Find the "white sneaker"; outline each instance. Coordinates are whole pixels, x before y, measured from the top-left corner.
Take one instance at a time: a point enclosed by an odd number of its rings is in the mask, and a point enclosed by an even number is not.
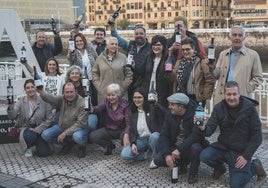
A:
[[[149,167],[150,169],[154,169],[158,167],[154,162],[154,160],[152,160]]]
[[[28,148],[25,153],[25,156],[28,157],[32,157],[33,156],[32,149],[30,148]]]

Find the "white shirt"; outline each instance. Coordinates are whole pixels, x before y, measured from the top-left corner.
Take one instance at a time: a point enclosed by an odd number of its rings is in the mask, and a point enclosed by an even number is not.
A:
[[[149,129],[146,121],[145,112],[142,110],[138,110],[138,115],[137,126],[137,130],[139,137],[143,137],[150,136],[151,134],[150,130]]]

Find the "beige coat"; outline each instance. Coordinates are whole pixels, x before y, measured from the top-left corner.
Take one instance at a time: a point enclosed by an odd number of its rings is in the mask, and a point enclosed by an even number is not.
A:
[[[101,53],[99,57],[97,58],[92,70],[93,78],[93,83],[98,92],[98,101],[101,102],[105,97],[106,99],[106,89],[108,85],[112,83],[116,83],[120,85],[123,98],[127,99],[127,94],[128,86],[131,84],[132,80],[132,76],[133,74],[131,68],[126,66],[126,56],[120,52],[117,52],[117,53],[113,59],[111,65],[108,61],[107,56],[107,50],[106,50]]]
[[[27,146],[24,139],[23,138],[23,133],[25,129],[25,128],[30,127],[29,123],[28,121],[31,115],[29,114],[30,110],[29,102],[26,95],[23,97],[19,98],[18,101],[9,108],[7,110],[8,117],[11,119],[16,119],[16,122],[15,127],[17,127],[21,129],[19,142],[22,150],[23,154],[27,148]],[[51,105],[45,102],[37,95],[36,94],[35,102],[36,100],[35,105],[33,109],[34,114],[33,117],[35,120],[37,126],[34,129],[34,131],[40,134],[46,129],[53,124],[53,120],[51,112]]]
[[[240,90],[240,94],[246,96],[251,97],[256,87],[257,87],[261,84],[263,80],[262,69],[260,58],[257,52],[243,46],[240,53],[237,56],[235,64],[234,71],[233,80],[239,84]],[[224,87],[227,79],[229,68],[230,53],[230,49],[226,49],[220,53],[219,58],[217,62],[215,70],[212,72],[218,81],[217,86],[215,91],[215,95],[214,104],[216,104],[221,101],[224,97]]]
[[[196,61],[193,67],[194,75],[194,81],[196,100],[198,101],[207,100],[211,99],[211,97],[213,93],[215,82],[215,80],[212,74],[209,70],[209,68],[207,64],[208,60],[206,59],[202,59],[202,60],[198,57],[197,56]],[[173,93],[178,92],[177,89],[177,84],[178,86],[177,79],[177,75],[179,66],[181,62],[181,60],[178,60],[175,65],[172,72],[173,82]]]

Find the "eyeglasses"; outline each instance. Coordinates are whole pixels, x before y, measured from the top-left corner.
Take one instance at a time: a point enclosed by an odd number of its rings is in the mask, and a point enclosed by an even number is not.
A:
[[[134,96],[133,99],[142,99],[144,97],[140,96]]]
[[[153,46],[157,47],[161,47],[163,45],[161,44],[154,44]]]
[[[192,49],[192,48],[184,48],[186,49],[181,49],[183,53],[185,51],[188,52]]]

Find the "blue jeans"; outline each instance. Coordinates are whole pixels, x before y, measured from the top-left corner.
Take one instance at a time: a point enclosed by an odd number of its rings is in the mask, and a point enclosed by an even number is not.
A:
[[[223,164],[225,161],[227,164],[227,160],[226,156],[228,156],[228,151],[226,151],[218,149],[212,147],[208,147],[202,151],[200,155],[200,160],[209,166],[215,169],[216,170],[220,168]],[[231,188],[244,187],[250,180],[256,172],[257,169],[256,168],[255,164],[250,161],[247,162],[250,163],[251,163],[248,171],[240,170],[231,166],[232,165],[228,164],[229,168],[230,180],[230,186]]]
[[[36,133],[32,131],[31,132],[28,128],[26,129],[25,129],[23,133],[23,137],[27,145],[27,149],[32,147],[35,146],[36,146],[37,154],[39,157],[45,157],[49,155],[50,153],[50,149],[48,143],[39,135],[41,134]]]
[[[136,143],[137,149],[139,154],[137,155],[132,152],[131,146],[127,146],[122,149],[121,154],[121,159],[126,160],[146,160],[147,158],[145,155],[145,153],[148,149],[149,147],[152,151],[152,159],[157,152],[157,144],[159,137],[159,133],[157,132],[155,132],[150,135],[151,136],[145,137],[138,137],[136,141]]]
[[[93,131],[97,129],[98,119],[96,114],[89,114],[88,119],[88,124],[89,134],[92,130]]]
[[[41,133],[42,138],[48,142],[52,142],[57,143],[57,138],[63,131],[61,127],[57,124],[53,126],[52,127],[45,130],[44,130],[42,134]],[[68,135],[66,139],[68,139],[72,138],[76,144],[77,143],[80,146],[85,147],[87,143],[87,138],[89,131],[89,127],[78,130],[73,133],[73,135]]]

